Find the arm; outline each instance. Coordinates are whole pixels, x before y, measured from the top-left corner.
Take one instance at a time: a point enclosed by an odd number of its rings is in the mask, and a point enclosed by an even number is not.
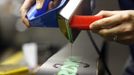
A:
[[[23,4],[20,9],[21,17],[23,23],[28,27],[29,27],[29,23],[26,17],[26,15],[28,11],[35,2],[35,0],[25,0]],[[60,0],[54,0],[50,2],[48,7],[48,11],[49,10],[57,6],[57,5]],[[41,8],[45,0],[36,0],[36,1],[38,8]]]
[[[31,6],[35,3],[35,0],[25,0],[23,4],[20,9],[21,18],[23,23],[28,27],[29,27],[29,23],[26,17],[26,15]]]
[[[92,27],[89,27],[93,30],[92,31],[100,35],[106,39],[109,40],[113,40],[120,43],[125,44],[130,44],[134,43],[134,10],[126,10],[122,11],[102,11],[96,15],[101,16],[105,17],[104,18],[104,19],[99,20],[95,22],[90,25]]]

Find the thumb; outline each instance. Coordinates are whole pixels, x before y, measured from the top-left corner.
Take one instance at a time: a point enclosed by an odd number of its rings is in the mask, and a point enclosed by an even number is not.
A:
[[[37,9],[41,9],[42,8],[45,1],[46,0],[36,0],[36,7]]]

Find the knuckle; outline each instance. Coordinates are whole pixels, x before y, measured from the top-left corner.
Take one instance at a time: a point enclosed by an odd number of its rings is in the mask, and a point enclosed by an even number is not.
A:
[[[105,10],[101,10],[100,13],[105,13],[106,11]]]
[[[122,14],[124,15],[120,15],[120,18],[124,20],[128,20],[130,17],[130,15],[128,14]]]
[[[19,11],[22,15],[24,13],[24,9],[22,8],[21,7]]]
[[[130,32],[134,30],[134,29],[132,25],[128,25],[122,29],[124,30],[122,31],[126,32]]]
[[[107,30],[102,30],[98,32],[100,33],[99,34],[104,37],[107,37],[108,35]]]
[[[22,10],[22,6],[19,10],[20,14],[21,13],[23,9]]]
[[[35,0],[27,0],[31,3],[35,2]]]
[[[129,37],[126,37],[123,39],[126,44],[131,43],[132,43],[134,38],[131,36],[127,36]]]

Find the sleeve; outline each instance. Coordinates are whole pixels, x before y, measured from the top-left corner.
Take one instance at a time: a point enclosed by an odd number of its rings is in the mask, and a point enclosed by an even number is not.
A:
[[[134,0],[119,0],[119,4],[121,9],[124,10],[131,10],[129,9],[133,10],[134,8]]]

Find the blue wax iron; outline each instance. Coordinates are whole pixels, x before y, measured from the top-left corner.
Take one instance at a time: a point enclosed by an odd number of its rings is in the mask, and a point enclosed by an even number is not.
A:
[[[30,27],[58,27],[57,15],[58,15],[60,10],[67,4],[68,0],[61,0],[58,6],[54,8],[51,10],[47,11],[48,5],[51,0],[45,0],[42,8],[41,9],[37,9],[36,6],[36,4],[32,6],[30,10],[28,11],[27,16],[28,21],[29,19]]]

